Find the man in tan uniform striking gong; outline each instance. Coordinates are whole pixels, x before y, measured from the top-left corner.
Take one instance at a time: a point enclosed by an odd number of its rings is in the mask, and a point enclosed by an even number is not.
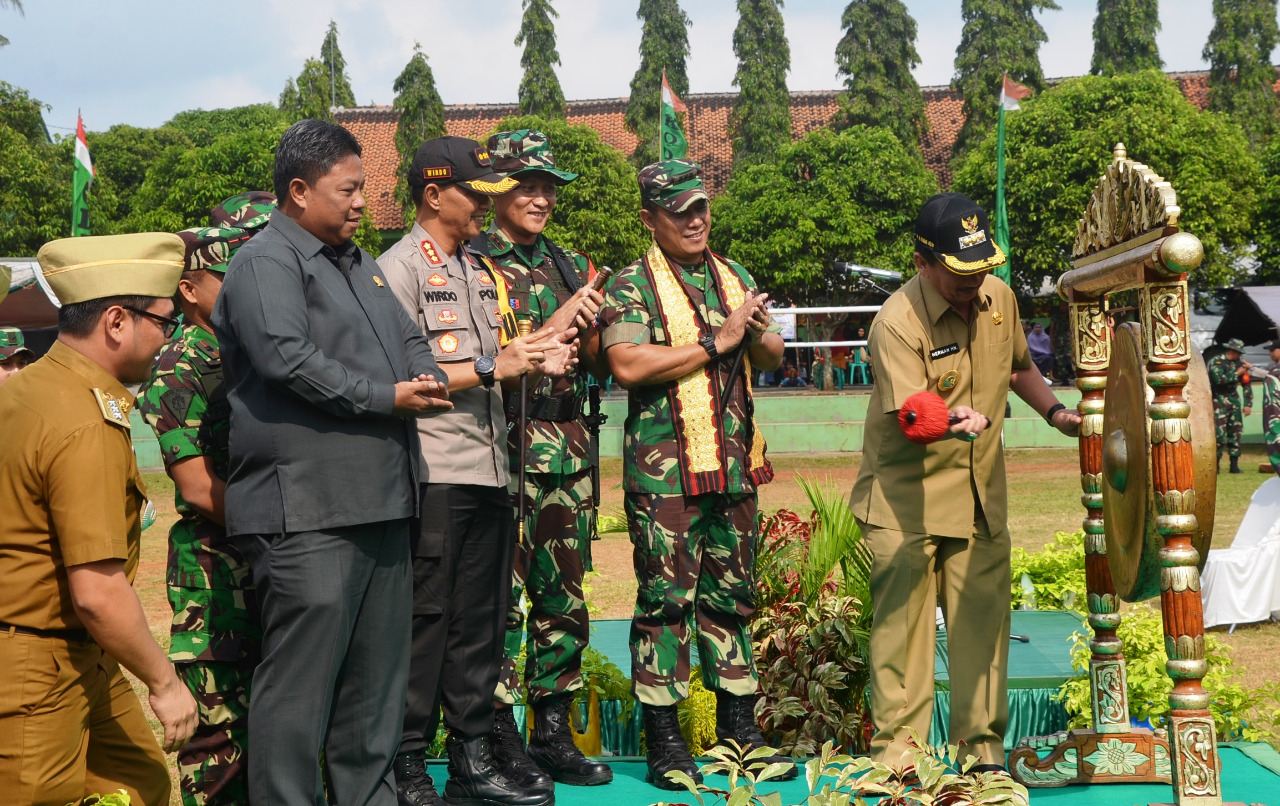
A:
[[[951,704],[950,743],[964,742],[961,753],[977,757],[974,772],[1004,770],[1003,733],[1008,720],[1006,685],[1010,614],[1010,537],[1007,527],[1005,470],[1001,433],[1007,393],[1012,390],[1060,432],[1074,437],[1081,418],[1059,403],[1031,361],[1013,290],[988,272],[1006,262],[1005,254],[993,241],[985,212],[963,194],[934,195],[923,207],[916,223],[914,261],[919,273],[888,299],[871,326],[869,346],[877,377],[868,406],[862,464],[849,502],[874,557],[871,584],[875,612],[871,636],[872,710],[877,729],[871,744],[872,758],[897,766],[907,765],[906,727],[928,736],[933,706],[936,599],[940,588],[952,647],[964,649],[950,656]],[[910,395],[927,390],[941,395],[955,421],[944,438],[928,446],[909,442],[898,425],[897,413]]]

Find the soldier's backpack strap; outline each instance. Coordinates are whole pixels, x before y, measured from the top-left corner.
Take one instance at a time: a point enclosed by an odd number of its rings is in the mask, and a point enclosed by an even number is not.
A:
[[[504,347],[518,335],[515,313],[510,303],[506,281],[502,274],[498,271],[493,261],[485,251],[473,248],[470,241],[467,246],[467,251],[473,261],[489,274],[497,296],[499,314],[502,324],[500,331],[500,347]]]
[[[583,284],[577,272],[576,267],[572,259],[564,249],[549,240],[544,238],[549,249],[552,260],[569,290],[571,294],[579,290]]]

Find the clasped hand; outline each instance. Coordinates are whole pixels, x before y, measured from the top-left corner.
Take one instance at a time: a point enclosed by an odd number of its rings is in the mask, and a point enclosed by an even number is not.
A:
[[[395,384],[395,397],[393,412],[396,416],[417,417],[452,409],[453,405],[449,398],[447,386],[435,380],[434,375],[420,375],[411,380]]]
[[[568,374],[577,363],[577,327],[570,327],[563,331],[558,331],[550,324],[527,336],[515,338],[496,356],[495,380],[501,381],[536,371],[546,375],[558,377]]]
[[[766,292],[757,294],[749,290],[744,302],[730,313],[716,335],[716,350],[722,354],[728,352],[739,346],[745,335],[749,335],[753,343],[760,343],[771,321],[770,314],[766,306],[769,296]]]

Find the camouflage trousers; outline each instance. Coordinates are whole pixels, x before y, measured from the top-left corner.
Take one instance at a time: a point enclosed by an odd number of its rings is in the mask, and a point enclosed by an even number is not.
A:
[[[1269,374],[1264,377],[1263,394],[1263,428],[1268,457],[1274,471],[1280,475],[1280,377]]]
[[[241,806],[249,802],[247,767],[248,709],[252,677],[258,658],[255,652],[244,653],[238,661],[192,661],[175,663],[176,671],[197,702],[199,722],[190,741],[177,755],[182,806]]]
[[[1239,457],[1241,453],[1241,437],[1243,429],[1242,412],[1239,400],[1236,396],[1215,396],[1213,402],[1215,421],[1215,434],[1217,442],[1217,453],[1220,458],[1224,452],[1230,457]]]
[[[510,604],[507,615],[503,660],[494,702],[510,704],[518,703],[521,683],[516,665],[522,644],[526,645],[525,683],[528,703],[552,695],[581,689],[581,658],[589,638],[589,619],[583,591],[583,580],[590,548],[591,478],[589,469],[573,474],[527,474],[524,492],[527,512],[525,546],[515,548]],[[530,600],[527,618],[521,606],[522,593]]]
[[[749,626],[755,610],[752,574],[757,508],[756,494],[708,494],[688,497],[627,492],[625,499],[638,591],[630,634],[633,691],[640,703],[665,707],[689,696],[690,648],[695,627],[703,680],[708,688],[738,695],[755,694],[758,680],[752,654]]]

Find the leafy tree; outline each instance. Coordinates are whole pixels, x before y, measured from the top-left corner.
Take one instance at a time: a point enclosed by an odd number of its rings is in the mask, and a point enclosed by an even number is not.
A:
[[[0,0],[0,7],[9,6],[16,10],[21,14],[25,14],[20,0]],[[0,36],[0,47],[3,47],[9,44],[9,40],[1,34]]]
[[[624,114],[625,126],[637,136],[639,142],[632,158],[636,165],[642,166],[659,160],[660,90],[664,69],[672,90],[682,98],[688,91],[686,61],[689,54],[688,27],[691,22],[676,0],[640,0],[637,16],[644,24],[639,48],[641,63],[630,84],[630,95]]]
[[[586,125],[570,125],[561,119],[530,116],[513,116],[500,121],[493,133],[524,128],[535,129],[546,134],[559,168],[580,174],[577,180],[560,188],[556,206],[546,230],[546,236],[560,245],[587,253],[598,266],[608,265],[618,269],[638,259],[649,246],[650,238],[639,219],[640,200],[635,171],[623,153],[602,140],[598,132]]]
[[[1159,55],[1156,36],[1161,27],[1158,12],[1158,0],[1098,0],[1098,10],[1093,26],[1094,48],[1090,72],[1095,75],[1111,75],[1136,72],[1147,69],[1162,69],[1163,62]]]
[[[279,108],[267,103],[228,108],[208,110],[197,109],[180,112],[167,122],[165,126],[185,133],[193,145],[200,147],[208,146],[219,136],[252,128],[266,128],[275,127],[288,121]]]
[[[846,305],[878,298],[862,288],[859,279],[836,267],[836,261],[848,261],[867,266],[907,272],[912,271],[913,227],[921,205],[938,190],[937,179],[925,165],[919,149],[906,147],[888,128],[857,125],[840,132],[820,128],[780,151],[773,162],[746,166],[732,175],[725,192],[713,202],[712,247],[744,264],[771,298],[800,305]],[[844,316],[829,316],[816,324],[828,338],[848,318]],[[829,358],[828,348],[818,349]]]
[[[1038,92],[1043,89],[1043,76],[1038,57],[1038,47],[1048,39],[1043,28],[1034,16],[1034,11],[1059,9],[1054,0],[962,0],[963,27],[955,61],[956,74],[951,85],[962,92],[964,122],[953,149],[953,163],[958,164],[968,150],[994,130],[1003,74],[1007,72],[1011,79]]]
[[[1253,239],[1257,247],[1255,255],[1258,261],[1256,273],[1249,283],[1253,285],[1280,285],[1280,230],[1275,225],[1280,219],[1280,138],[1273,138],[1259,154],[1263,181],[1256,213]]]
[[[192,140],[182,131],[167,125],[154,129],[145,129],[118,123],[105,132],[86,132],[86,138],[94,163],[96,175],[89,192],[95,234],[112,234],[119,231],[119,225],[133,210],[135,197],[145,180],[149,167],[167,148],[192,149]],[[68,137],[59,143],[60,161],[71,166],[75,138]]]
[[[13,256],[34,255],[46,241],[70,234],[71,162],[58,160],[58,148],[43,140],[32,141],[21,131],[0,122],[0,254]]]
[[[786,75],[790,66],[790,52],[780,8],[783,0],[738,0],[739,21],[732,41],[738,65],[733,84],[740,89],[729,119],[734,166],[771,160],[777,151],[791,142],[790,96],[786,84]]]
[[[556,47],[556,38],[552,18],[559,16],[548,0],[523,0],[524,13],[515,44],[525,46],[520,60],[524,72],[519,88],[519,107],[521,115],[564,118],[566,110],[564,96],[553,66],[561,63]]]
[[[1213,0],[1215,23],[1202,54],[1210,64],[1210,109],[1229,114],[1244,130],[1252,146],[1257,147],[1280,128],[1280,105],[1273,87],[1277,77],[1270,57],[1280,35],[1277,25],[1277,0]]]
[[[406,178],[413,157],[417,149],[424,141],[446,135],[444,107],[435,85],[433,73],[419,43],[415,43],[414,54],[392,86],[397,94],[392,105],[400,113],[394,141],[400,158],[396,176],[395,199],[401,205],[406,225],[414,219],[414,209]]]
[[[26,90],[0,80],[0,125],[5,126],[24,137],[31,143],[46,142],[50,139],[42,117],[43,112],[49,110],[49,106],[30,96]]]
[[[1249,248],[1251,223],[1260,188],[1260,170],[1241,131],[1225,117],[1198,110],[1165,74],[1152,70],[1109,77],[1088,76],[1068,80],[1022,103],[1022,111],[1006,119],[1007,198],[1011,231],[1012,285],[1027,294],[1068,269],[1078,222],[1117,141],[1125,144],[1129,157],[1150,166],[1173,185],[1181,211],[1181,226],[1204,242],[1205,260],[1190,280],[1208,288],[1231,283],[1237,277]],[[953,187],[990,209],[995,187],[994,137],[973,148],[955,174]]]
[[[335,22],[331,21],[322,45],[319,59],[307,59],[297,79],[288,79],[279,99],[279,107],[291,123],[306,118],[332,120],[330,108],[336,106],[355,106],[355,98],[345,71],[345,62],[338,45],[338,30]]]
[[[908,147],[918,149],[921,134],[927,129],[923,96],[911,72],[921,61],[916,48],[917,24],[900,0],[852,0],[843,12],[842,23],[845,33],[835,49],[838,73],[844,77],[845,91],[840,97],[840,108],[832,122],[838,130],[857,125],[886,126]]]

